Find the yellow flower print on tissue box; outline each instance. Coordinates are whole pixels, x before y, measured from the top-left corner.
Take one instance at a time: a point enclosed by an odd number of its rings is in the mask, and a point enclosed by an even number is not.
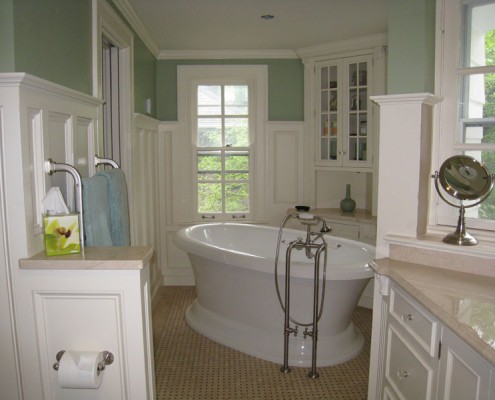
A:
[[[80,253],[79,226],[78,213],[71,213],[73,214],[55,215],[43,215],[43,221],[45,244],[45,252],[47,256],[61,255],[68,254]]]

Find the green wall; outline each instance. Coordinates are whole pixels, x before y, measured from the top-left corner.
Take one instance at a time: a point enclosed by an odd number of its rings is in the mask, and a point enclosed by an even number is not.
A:
[[[166,121],[177,121],[177,66],[182,65],[230,65],[234,64],[253,65],[268,65],[268,121],[304,121],[304,68],[302,62],[298,59],[272,59],[266,60],[254,59],[252,60],[157,60],[157,101],[158,105],[157,118]]]
[[[92,94],[92,0],[0,0],[0,72],[25,72],[86,94]],[[139,37],[134,32],[134,92],[135,112],[146,114],[145,101],[148,96],[152,101],[152,111],[149,115],[156,117],[156,59]]]
[[[156,117],[156,59],[141,40],[135,36],[134,45],[134,106],[135,112],[148,115],[152,117]],[[152,106],[149,114],[146,113],[146,99],[150,97]]]
[[[15,65],[14,42],[14,33],[13,10],[13,5],[12,0],[0,0],[0,72],[14,71]]]
[[[92,91],[91,64],[92,57],[91,12],[91,0],[14,0],[13,4],[15,58],[15,71],[28,73],[39,77],[68,87],[90,95]]]
[[[435,43],[435,0],[391,0],[389,4],[388,45],[388,65],[387,88],[389,94],[417,93],[426,92],[434,93]]]
[[[156,59],[141,39],[136,33],[112,0],[108,0],[110,5],[133,33],[134,39],[134,111],[142,114],[146,114],[152,117],[156,118]],[[146,111],[146,101],[147,97],[151,99],[152,108],[149,114]]]

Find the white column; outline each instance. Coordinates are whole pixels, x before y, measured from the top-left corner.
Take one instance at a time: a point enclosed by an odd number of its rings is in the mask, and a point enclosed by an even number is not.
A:
[[[440,99],[428,93],[376,96],[371,99],[380,106],[379,170],[378,181],[377,235],[377,258],[389,256],[389,249],[385,238],[387,234],[395,234],[414,238],[426,232],[428,208],[428,198],[431,185],[430,171],[431,167],[431,145],[433,114],[433,107]]]

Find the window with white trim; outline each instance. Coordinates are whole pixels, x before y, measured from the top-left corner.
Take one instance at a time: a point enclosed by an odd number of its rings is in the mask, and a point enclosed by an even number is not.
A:
[[[437,11],[442,18],[438,19],[440,40],[437,46],[438,61],[437,66],[437,92],[443,100],[439,107],[439,126],[438,157],[439,165],[446,159],[455,154],[463,154],[471,156],[485,164],[491,173],[495,173],[495,0],[464,0],[460,1],[440,1]],[[466,209],[467,225],[472,228],[495,230],[495,192],[480,205]],[[436,223],[440,225],[457,225],[457,210],[439,201],[435,211]]]
[[[219,218],[224,217],[249,219],[251,207],[251,187],[250,183],[251,169],[250,160],[252,152],[251,148],[250,129],[249,85],[240,83],[234,84],[202,84],[194,85],[197,100],[193,133],[194,137],[195,168],[196,180],[195,185],[197,213],[203,218]]]
[[[179,223],[234,220],[239,221],[262,221],[264,217],[265,190],[263,190],[265,179],[265,124],[267,116],[267,67],[258,65],[208,65],[178,66],[178,109],[180,136],[176,150],[177,161],[174,165],[181,175],[174,176],[174,219]]]

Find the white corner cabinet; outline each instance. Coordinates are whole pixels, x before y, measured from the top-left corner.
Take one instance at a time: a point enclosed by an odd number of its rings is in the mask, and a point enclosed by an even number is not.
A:
[[[332,46],[317,53],[302,55],[305,66],[305,81],[307,100],[305,113],[309,131],[312,137],[311,151],[315,169],[371,172],[376,162],[377,130],[375,115],[375,106],[369,97],[384,92],[385,83],[384,72],[385,59],[384,40],[379,36],[368,40],[358,40],[348,43]]]
[[[493,400],[495,396],[495,365],[480,353],[485,349],[492,359],[495,348],[482,349],[484,344],[473,331],[471,340],[480,342],[481,350],[473,348],[463,337],[470,332],[467,327],[460,324],[462,330],[456,333],[434,314],[425,308],[417,299],[389,277],[377,274],[375,285],[373,332],[368,399],[413,400],[421,399],[464,400]],[[464,312],[471,312],[468,307],[463,307],[463,301],[459,302],[457,295],[443,296],[434,295],[431,299],[438,302],[439,315],[445,307],[462,321]],[[419,284],[419,291],[413,291],[421,301],[425,292]],[[428,271],[426,270],[421,282],[428,282]],[[488,319],[494,307],[489,305]],[[462,295],[464,302],[471,301]],[[433,281],[438,277],[434,274],[431,278]],[[434,288],[429,284],[428,292]],[[493,326],[493,320],[487,324]],[[436,305],[431,307],[436,311]],[[421,274],[421,270],[414,273]]]

